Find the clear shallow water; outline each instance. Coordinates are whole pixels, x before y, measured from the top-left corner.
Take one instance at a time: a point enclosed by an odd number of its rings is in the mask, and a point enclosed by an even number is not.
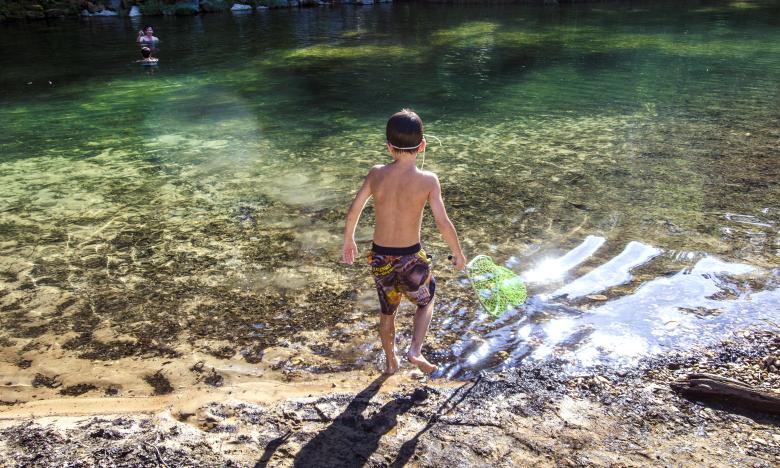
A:
[[[438,261],[439,297],[429,350],[451,376],[553,356],[569,359],[573,368],[608,362],[629,365],[640,356],[718,339],[735,328],[778,319],[780,87],[780,11],[770,3],[725,3],[713,5],[590,5],[555,8],[396,5],[154,19],[160,64],[154,71],[138,66],[133,38],[142,24],[112,19],[4,26],[0,82],[0,299],[2,335],[7,344],[32,352],[49,339],[73,355],[91,359],[185,355],[195,351],[256,362],[268,346],[285,346],[308,358],[288,366],[323,371],[373,365],[379,352],[375,332],[377,306],[366,270],[337,264],[344,210],[369,166],[387,160],[382,133],[386,118],[401,106],[413,106],[444,146],[431,145],[424,166],[441,174],[445,199],[469,254],[488,253],[525,277],[532,297],[526,308],[490,322],[479,310],[465,281]],[[430,218],[425,219],[424,241],[439,260],[448,255]],[[361,222],[360,239],[370,241],[370,209]]]

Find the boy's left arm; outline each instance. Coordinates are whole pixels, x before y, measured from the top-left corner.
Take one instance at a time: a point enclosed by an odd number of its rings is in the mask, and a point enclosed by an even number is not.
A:
[[[357,245],[354,239],[355,229],[361,214],[368,200],[372,194],[370,184],[371,171],[369,172],[351,204],[348,211],[346,221],[344,233],[344,239],[342,251],[342,261],[348,264],[352,264],[358,253]]]

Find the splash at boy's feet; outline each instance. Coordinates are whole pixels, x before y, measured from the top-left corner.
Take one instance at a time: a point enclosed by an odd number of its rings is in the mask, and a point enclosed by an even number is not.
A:
[[[412,342],[406,356],[408,361],[428,375],[438,369],[420,353],[431,321],[436,283],[431,272],[431,260],[420,245],[420,227],[424,206],[429,204],[437,226],[452,252],[453,264],[456,269],[464,269],[466,261],[461,249],[455,229],[446,213],[437,176],[433,172],[417,170],[416,155],[425,149],[422,121],[415,112],[404,110],[393,115],[386,126],[387,147],[394,160],[391,164],[375,166],[370,170],[349,209],[345,227],[342,259],[345,263],[352,264],[358,252],[354,237],[355,229],[363,209],[370,198],[374,198],[376,223],[374,231],[372,248],[368,255],[380,305],[380,337],[386,358],[386,374],[397,372],[399,365],[395,352],[395,314],[403,296],[416,305]]]

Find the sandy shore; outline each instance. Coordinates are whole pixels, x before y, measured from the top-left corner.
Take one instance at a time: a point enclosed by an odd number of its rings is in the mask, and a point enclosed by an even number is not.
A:
[[[567,377],[554,362],[497,373],[486,373],[467,382],[428,381],[408,370],[389,378],[365,372],[337,373],[289,382],[261,379],[214,388],[179,389],[168,395],[145,397],[65,397],[44,399],[5,406],[0,413],[0,456],[6,466],[186,466],[552,466],[776,466],[780,461],[780,418],[730,404],[689,401],[670,390],[669,383],[691,372],[708,372],[738,378],[766,391],[780,392],[780,374],[762,367],[763,357],[780,352],[780,340],[771,332],[745,332],[716,346],[642,362],[634,371],[617,373],[604,369],[589,376]]]

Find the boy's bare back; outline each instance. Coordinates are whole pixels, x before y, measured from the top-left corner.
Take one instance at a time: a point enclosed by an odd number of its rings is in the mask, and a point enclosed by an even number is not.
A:
[[[438,181],[434,173],[417,169],[416,165],[403,164],[397,161],[391,164],[376,166],[369,172],[368,181],[374,201],[375,217],[375,225],[373,239],[375,243],[389,247],[406,247],[420,242],[420,230],[424,208],[432,193],[436,192]]]
[[[431,258],[421,249],[420,232],[424,207],[428,202],[438,228],[451,250],[453,266],[457,269],[464,269],[465,261],[455,229],[447,215],[441,195],[439,180],[434,173],[419,170],[416,165],[417,154],[425,150],[422,122],[417,114],[409,110],[404,110],[393,115],[387,125],[387,148],[394,161],[390,164],[374,166],[365,178],[347,213],[341,259],[351,265],[359,252],[353,235],[360,215],[370,198],[374,198],[375,212],[375,224],[372,247],[367,259],[371,267],[380,303],[380,336],[386,359],[386,373],[394,373],[399,369],[399,363],[395,353],[395,331],[394,320],[402,295],[417,306],[412,339],[406,359],[428,375],[438,369],[420,353],[431,320],[436,282],[431,272]]]

